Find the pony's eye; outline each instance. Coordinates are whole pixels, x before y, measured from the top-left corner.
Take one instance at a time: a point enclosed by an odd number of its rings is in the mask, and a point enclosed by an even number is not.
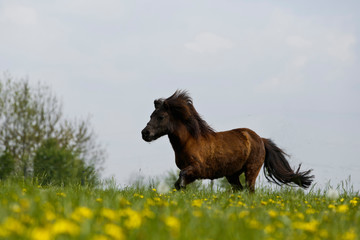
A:
[[[164,116],[159,116],[158,119],[160,121],[162,121],[164,118]]]

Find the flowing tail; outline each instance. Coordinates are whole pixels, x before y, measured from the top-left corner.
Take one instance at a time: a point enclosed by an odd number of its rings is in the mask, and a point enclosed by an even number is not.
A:
[[[303,172],[300,172],[301,163],[295,172],[290,166],[286,158],[287,154],[283,150],[276,146],[276,144],[269,139],[262,138],[265,146],[266,154],[264,164],[264,174],[268,181],[276,183],[277,185],[284,184],[291,185],[289,184],[294,183],[303,188],[308,188],[311,184],[313,180],[314,176],[310,174],[312,170],[308,170]]]

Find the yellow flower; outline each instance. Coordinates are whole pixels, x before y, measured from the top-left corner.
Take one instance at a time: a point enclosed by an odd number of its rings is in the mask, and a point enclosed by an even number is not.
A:
[[[335,205],[331,204],[330,205],[329,203],[328,208],[333,209],[337,208],[336,207]]]
[[[56,194],[57,196],[66,197],[66,194],[62,192]]]
[[[269,210],[268,213],[270,217],[274,218],[278,216],[278,212],[277,212],[273,210]]]
[[[192,201],[192,206],[197,207],[201,207],[203,202],[201,199],[196,199]]]
[[[36,240],[47,240],[52,239],[52,237],[51,232],[49,228],[38,227],[34,229],[33,230],[31,233],[31,239]]]
[[[156,192],[156,189],[154,188],[153,187],[152,191]]]
[[[86,219],[91,219],[93,217],[93,213],[90,208],[84,207],[77,207],[73,213],[72,212],[71,218],[75,220],[76,221],[80,222],[85,220]]]
[[[276,229],[273,225],[269,224],[271,225],[267,225],[264,229],[264,231],[268,234],[275,232]]]
[[[125,238],[124,237],[122,230],[118,225],[112,224],[106,224],[104,227],[104,232],[108,235],[114,239],[120,240]]]
[[[116,220],[118,217],[115,211],[111,209],[107,208],[102,208],[100,212],[100,215],[112,221]]]
[[[239,213],[239,218],[243,218],[248,216],[250,214],[249,211],[243,211]]]
[[[152,219],[155,218],[155,213],[153,212],[148,208],[144,208],[142,212],[142,216]]]
[[[10,234],[8,230],[4,227],[0,225],[0,238],[5,238],[9,236]]]
[[[98,198],[97,197],[96,202],[102,203],[103,201],[103,199],[102,198]]]
[[[95,235],[90,239],[95,240],[108,240],[109,238],[107,236],[103,235]]]
[[[55,222],[52,227],[52,233],[53,231],[54,235],[67,234],[73,236],[79,235],[80,229],[76,224],[69,220],[65,219],[60,219]]]
[[[308,208],[306,211],[306,215],[307,213],[308,215],[316,213],[316,210],[312,208]]]
[[[354,229],[351,229],[343,235],[343,239],[346,240],[354,240],[358,237],[357,236],[355,232]]]
[[[342,213],[344,213],[348,211],[349,209],[348,205],[342,204],[344,205],[339,205],[337,208],[337,212]]]
[[[170,228],[174,233],[178,233],[179,232],[181,223],[180,222],[177,218],[172,216],[169,216],[165,218],[165,222],[166,226]]]
[[[129,229],[134,229],[140,227],[140,226],[142,222],[141,214],[139,212],[135,211],[134,210],[130,208],[123,209],[120,213],[121,216],[126,216],[127,218],[124,223],[125,226]]]
[[[261,205],[267,206],[265,205],[269,204],[265,201],[261,201]]]
[[[18,235],[22,235],[25,230],[25,227],[21,222],[16,219],[12,217],[9,217],[4,221],[3,225],[6,231],[12,232]]]
[[[350,204],[352,204],[352,206],[356,206],[358,202],[355,198],[351,200],[350,199]]]
[[[315,220],[311,220],[310,222],[295,222],[293,223],[293,227],[296,229],[298,229],[310,232],[316,232],[317,230],[317,228],[319,224],[319,222]]]

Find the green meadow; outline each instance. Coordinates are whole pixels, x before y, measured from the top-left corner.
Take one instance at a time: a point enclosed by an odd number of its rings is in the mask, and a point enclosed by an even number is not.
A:
[[[114,184],[98,188],[75,185],[60,187],[52,186],[44,187],[24,181],[13,181],[9,180],[0,182],[0,239],[91,239],[95,240],[118,239],[214,239],[343,239],[349,240],[360,239],[360,200],[358,192],[341,189],[341,187],[331,193],[329,189],[325,190],[312,190],[305,192],[297,188],[285,187],[280,188],[258,187],[254,195],[247,192],[233,192],[229,189],[221,189],[213,190],[209,187],[195,188],[190,187],[183,191],[177,191],[173,189],[158,189],[154,187],[118,187]]]

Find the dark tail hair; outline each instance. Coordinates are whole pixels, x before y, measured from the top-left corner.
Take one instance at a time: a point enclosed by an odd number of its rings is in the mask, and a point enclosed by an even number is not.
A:
[[[277,185],[284,184],[291,185],[292,182],[303,188],[308,188],[311,184],[313,180],[314,176],[310,174],[312,169],[303,172],[299,172],[301,165],[301,163],[297,169],[296,172],[291,168],[286,158],[287,154],[283,150],[276,146],[276,145],[272,140],[268,139],[262,138],[265,146],[266,153],[264,165],[264,174],[268,181],[276,183]]]

